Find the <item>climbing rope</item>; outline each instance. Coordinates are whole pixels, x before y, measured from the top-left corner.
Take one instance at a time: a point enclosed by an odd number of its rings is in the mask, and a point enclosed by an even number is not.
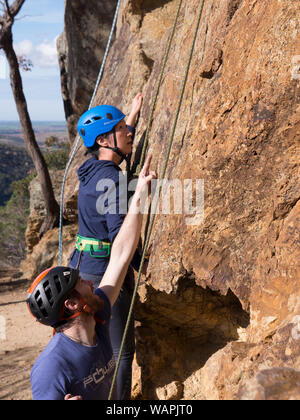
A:
[[[66,167],[63,179],[60,200],[60,205],[59,228],[59,265],[63,264],[62,263],[62,259],[63,237],[63,204],[64,192],[65,184],[68,172],[77,150],[79,142],[82,139],[78,136],[70,158],[66,166]],[[109,51],[118,16],[121,0],[118,0],[111,29],[102,63],[95,86],[93,94],[88,109],[90,109],[93,102],[101,80],[103,73],[106,61]]]
[[[151,108],[150,116],[148,122],[144,141],[140,160],[139,164],[136,170],[135,176],[138,176],[144,164],[145,157],[146,151],[148,144],[148,139],[151,128],[152,127],[153,117],[160,89],[163,77],[171,46],[174,37],[175,31],[183,0],[180,0],[179,2],[177,11],[173,26],[167,45],[165,52],[160,74],[156,90]]]
[[[158,193],[155,200],[154,209],[147,234],[144,246],[140,265],[131,303],[121,345],[119,354],[116,366],[108,399],[111,399],[116,380],[118,370],[122,353],[126,338],[131,318],[137,292],[140,283],[141,273],[148,247],[154,223],[157,208],[159,199],[161,194],[162,186],[159,181],[159,188]],[[164,179],[176,130],[178,120],[181,107],[186,86],[190,68],[192,60],[196,41],[201,20],[205,0],[202,0],[196,26],[188,61],[182,86],[177,108],[174,122],[168,145],[167,154],[164,163],[161,176],[159,179]]]

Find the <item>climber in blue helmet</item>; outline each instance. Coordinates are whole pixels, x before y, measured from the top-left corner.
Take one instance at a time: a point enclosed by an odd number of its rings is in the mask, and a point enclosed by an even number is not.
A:
[[[115,156],[113,161],[119,162],[126,158],[127,155],[131,153],[133,144],[132,137],[134,133],[134,126],[136,117],[141,107],[142,99],[142,95],[140,94],[134,98],[132,109],[127,119],[127,123],[123,120],[127,117],[117,108],[110,105],[103,105],[97,106],[89,110],[82,115],[78,122],[77,129],[87,149],[87,151],[97,156],[100,148],[108,149],[118,156],[121,160]]]
[[[108,105],[97,106],[84,113],[79,120],[77,128],[86,148],[86,153],[92,156],[77,170],[80,183],[78,195],[78,234],[76,238],[76,245],[69,259],[69,267],[74,268],[79,268],[81,279],[88,281],[93,281],[96,289],[100,284],[109,262],[111,246],[121,227],[127,212],[122,212],[120,202],[124,200],[121,185],[127,184],[120,181],[124,176],[119,165],[132,152],[136,118],[141,108],[143,100],[142,94],[138,94],[133,100],[131,110],[127,118],[118,108]],[[127,319],[134,287],[134,274],[132,268],[138,272],[141,258],[136,250],[118,298],[112,309],[112,317],[110,325],[110,335],[115,358],[117,360]],[[132,316],[122,354],[117,377],[118,398],[124,400],[130,399],[131,393],[132,363],[135,351],[134,328],[134,320]],[[100,212],[98,203],[108,192],[99,186],[104,179],[114,183],[114,201],[116,212]]]

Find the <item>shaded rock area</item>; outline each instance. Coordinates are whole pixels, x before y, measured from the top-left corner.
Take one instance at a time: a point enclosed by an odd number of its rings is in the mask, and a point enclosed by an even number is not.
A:
[[[243,310],[239,301],[229,289],[227,296],[196,286],[193,280],[186,277],[179,280],[176,293],[168,293],[156,290],[150,285],[141,286],[139,295],[140,301],[136,308],[136,318],[140,324],[137,328],[137,363],[142,366],[142,393],[151,399],[180,399],[189,396],[187,389],[183,385],[184,381],[205,364],[208,358],[218,350],[226,345],[228,341],[238,340],[245,329],[249,324],[249,315]],[[145,363],[145,354],[147,354],[147,363]]]
[[[147,275],[143,279],[136,308],[137,355],[134,370],[134,397],[148,399],[206,399],[245,400],[300,399],[299,375],[300,369],[300,249],[299,245],[300,207],[299,156],[300,146],[300,81],[293,75],[294,57],[300,54],[299,22],[300,2],[287,0],[225,0],[221,2],[206,0],[167,171],[169,180],[204,180],[204,218],[193,200],[194,212],[189,214],[185,208],[181,214],[157,214],[152,235]],[[170,0],[128,0],[122,2],[116,36],[94,104],[110,103],[128,113],[132,99],[141,90],[144,95],[144,103],[137,128],[136,147],[145,133],[155,90],[178,2]],[[192,0],[183,4],[157,102],[150,137],[150,145],[153,154],[152,169],[161,174],[199,9],[199,0]],[[65,229],[68,236],[64,250],[65,262],[76,232],[77,168],[86,159],[82,144],[71,166],[66,187],[64,213],[72,224]],[[41,239],[44,247],[57,237],[49,232],[48,238]]]
[[[41,186],[36,177],[31,182],[29,187],[30,195],[30,214],[27,221],[26,238],[27,256],[21,265],[21,272],[23,277],[32,280],[41,272],[55,264],[58,264],[59,252],[59,227],[48,231],[40,240],[40,228],[43,222],[46,213]],[[74,236],[77,232],[77,226],[73,224],[63,226],[63,239],[64,247],[71,249],[74,245]],[[64,171],[55,170],[51,170],[50,174],[55,195],[57,202],[60,202],[61,187]],[[63,264],[67,265],[66,259],[64,259]]]

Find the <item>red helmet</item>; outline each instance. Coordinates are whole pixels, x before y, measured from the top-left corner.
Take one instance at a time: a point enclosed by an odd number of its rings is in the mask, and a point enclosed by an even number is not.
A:
[[[42,272],[34,281],[28,291],[28,295],[26,301],[29,309],[33,316],[42,324],[54,327],[62,321],[64,321],[63,315],[64,309],[64,303],[70,293],[75,287],[79,278],[79,271],[68,267],[59,266],[50,268]]]

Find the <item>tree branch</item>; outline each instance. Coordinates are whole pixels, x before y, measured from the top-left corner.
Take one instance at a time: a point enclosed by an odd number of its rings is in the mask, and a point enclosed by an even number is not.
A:
[[[3,14],[5,14],[5,8],[4,1],[0,0],[0,5],[2,8],[2,10],[0,10]],[[4,16],[5,15],[0,15],[0,24],[4,24],[5,20],[4,21]]]
[[[4,0],[5,2],[6,9],[8,16],[12,19],[17,15],[23,5],[25,1],[26,0],[15,0],[11,6],[9,5],[8,0]]]
[[[13,18],[13,16],[11,14],[10,7],[8,1],[9,0],[5,0],[5,3],[6,11],[8,15],[12,20]]]

